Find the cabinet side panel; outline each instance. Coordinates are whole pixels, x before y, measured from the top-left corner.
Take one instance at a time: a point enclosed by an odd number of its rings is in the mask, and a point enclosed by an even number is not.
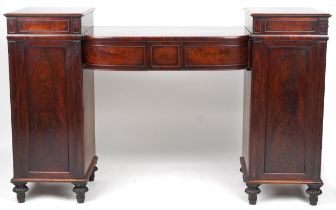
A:
[[[18,61],[17,58],[16,47],[17,43],[14,41],[10,41],[8,42],[9,64],[10,89],[11,111],[12,134],[13,156],[13,163],[14,175],[15,177],[19,177],[23,174],[22,169],[23,167],[21,159],[22,152],[20,152],[20,144],[19,125],[20,127],[19,120],[19,116],[18,93],[18,86],[17,69],[17,65],[16,65]]]
[[[94,99],[95,101],[94,92],[94,71],[90,70],[85,70],[84,68],[83,73],[83,92],[84,114],[84,128],[83,132],[84,144],[84,156],[85,154],[84,161],[84,168],[85,172],[88,170],[93,159],[96,154],[95,139],[95,106]]]
[[[250,141],[249,143],[250,137],[250,117],[251,97],[251,71],[249,71],[245,70],[244,75],[244,89],[243,108],[243,136],[242,151],[242,155],[245,161],[246,167],[248,170],[249,166],[249,149]]]
[[[249,134],[249,148],[248,146],[249,153],[248,166],[249,164],[248,173],[248,179],[257,179],[259,175],[258,171],[260,166],[260,160],[263,154],[258,150],[262,146],[262,142],[265,138],[265,127],[266,111],[265,113],[266,105],[265,87],[266,85],[266,74],[262,70],[262,63],[265,57],[261,54],[262,42],[254,40],[253,45],[251,73],[251,87],[250,118],[249,122],[250,127]]]
[[[306,139],[307,107],[307,98],[308,86],[307,82],[308,76],[310,48],[307,46],[270,46],[266,48],[268,59],[267,72],[268,76],[267,89],[268,104],[267,109],[266,135],[265,150],[265,173],[305,173],[305,157]]]
[[[317,49],[318,53],[317,54],[318,60],[316,70],[312,73],[310,77],[310,81],[315,81],[314,89],[312,90],[314,98],[310,97],[309,102],[311,108],[310,113],[311,111],[311,119],[314,119],[309,121],[308,134],[311,140],[311,147],[307,148],[307,153],[312,155],[311,170],[313,171],[312,176],[315,179],[320,179],[321,165],[322,136],[323,128],[323,119],[324,101],[325,79],[326,55],[327,41],[317,41]]]

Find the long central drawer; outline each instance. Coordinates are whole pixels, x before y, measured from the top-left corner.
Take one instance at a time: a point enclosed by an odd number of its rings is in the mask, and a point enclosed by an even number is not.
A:
[[[84,61],[87,68],[95,69],[124,70],[214,70],[237,69],[247,68],[249,64],[249,36],[245,34],[233,36],[175,36],[97,36],[93,35],[86,35],[84,39]]]

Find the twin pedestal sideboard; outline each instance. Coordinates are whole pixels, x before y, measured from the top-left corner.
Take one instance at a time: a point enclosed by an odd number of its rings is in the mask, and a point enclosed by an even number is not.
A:
[[[307,192],[311,205],[316,205],[323,183],[320,176],[325,69],[329,14],[312,9],[288,8],[256,8],[246,9],[246,27],[94,27],[93,22],[93,8],[27,8],[6,14],[7,22],[11,102],[14,177],[11,181],[15,186],[13,190],[17,195],[18,202],[24,202],[28,182],[68,182],[74,184],[73,190],[79,203],[83,203],[88,190],[87,181],[94,181],[97,161],[95,146],[94,69],[130,71],[171,70],[244,70],[244,94],[243,145],[240,164],[250,204],[255,204],[262,184],[303,184],[308,186]]]

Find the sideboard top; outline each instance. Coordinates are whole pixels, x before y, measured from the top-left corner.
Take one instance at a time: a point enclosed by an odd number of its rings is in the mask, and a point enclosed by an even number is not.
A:
[[[4,14],[7,17],[22,17],[22,16],[26,17],[47,16],[52,16],[63,17],[61,16],[70,17],[80,17],[85,15],[93,11],[95,9],[93,8],[84,8],[56,7],[28,7],[22,9],[11,12]]]
[[[202,41],[206,40],[211,41],[226,41],[230,40],[245,43],[249,37],[250,33],[245,27],[218,27],[196,26],[180,26],[176,27],[170,26],[163,27],[147,26],[138,26],[134,27],[122,26],[95,26],[88,30],[84,37],[86,40],[97,41],[142,41],[181,41],[185,40]]]
[[[277,7],[273,8],[261,7],[258,7],[254,8],[245,8],[246,13],[252,16],[253,17],[278,16],[276,17],[285,16],[310,16],[322,17],[320,16],[326,17],[330,17],[331,15],[329,14],[316,9],[311,8],[307,8],[285,7]]]
[[[91,32],[90,36],[93,36],[97,38],[112,37],[126,37],[124,36],[133,37],[196,37],[212,37],[210,36],[228,37],[247,36],[250,34],[245,27],[234,26],[230,27],[216,26],[164,26],[166,27],[158,26],[111,26],[96,26],[91,29]]]
[[[4,15],[7,17],[34,16],[66,16],[79,17],[83,16],[88,13],[93,12],[94,8],[67,7],[66,7],[29,7],[7,13]],[[305,8],[285,7],[281,8],[281,7],[272,8],[262,7],[258,7],[256,8],[247,8],[245,9],[247,13],[254,17],[273,16],[321,16],[330,17],[331,15],[316,9],[310,8]]]

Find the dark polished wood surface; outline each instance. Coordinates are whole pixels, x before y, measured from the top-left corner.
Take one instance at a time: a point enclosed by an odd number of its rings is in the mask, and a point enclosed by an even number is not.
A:
[[[329,14],[323,13],[310,9],[306,14],[304,9],[297,12],[293,9],[282,13],[273,9],[268,10],[262,9],[248,9],[246,20],[246,27],[252,34],[252,48],[251,71],[245,72],[244,89],[244,120],[243,155],[241,159],[242,170],[247,187],[246,191],[249,195],[251,205],[255,203],[257,194],[260,184],[307,184],[310,204],[317,205],[317,196],[322,193],[320,188],[323,184],[320,176],[321,170],[321,159],[323,116],[324,83],[326,59],[326,50]]]
[[[81,17],[93,12],[94,8],[84,8],[75,7],[77,8],[67,7],[27,7],[22,9],[21,9],[4,14],[7,17],[48,17],[52,16],[59,17],[70,17],[68,16],[77,17]]]
[[[223,37],[225,39],[230,38],[237,38],[251,35],[250,34],[245,27],[236,26],[226,27],[212,26],[214,27],[206,26],[167,26],[163,27],[153,26],[136,26],[132,27],[128,26],[94,26],[85,36],[86,39],[102,39],[113,40],[117,38],[118,42],[124,39],[127,41],[131,38],[138,40],[138,41],[155,40],[155,38],[162,39],[170,39],[170,37],[172,42],[177,39],[181,41],[185,40],[189,40],[192,38],[200,38],[200,40],[210,40]]]
[[[249,32],[243,27],[94,27],[84,35],[84,60],[87,68],[114,70],[147,70],[151,69],[158,70],[172,70],[193,69],[208,70],[239,69],[248,67],[248,50]]]
[[[312,8],[292,7],[273,7],[275,8],[269,7],[252,7],[250,8],[245,8],[247,15],[254,17],[272,17],[270,16],[287,17],[299,16],[306,17],[330,17],[331,15],[322,11]]]
[[[246,27],[255,35],[261,34],[290,35],[300,34],[305,35],[328,35],[328,19],[331,15],[311,8],[249,8],[244,11],[246,11]]]
[[[86,184],[94,172],[97,159],[95,152],[94,115],[94,76],[92,71],[83,70],[82,43],[82,34],[92,27],[93,21],[93,9],[65,9],[62,14],[62,9],[46,9],[34,8],[6,14],[7,20],[10,74],[13,142],[14,175],[12,182],[15,186],[14,190],[17,194],[18,202],[25,202],[26,182],[69,182],[75,184],[74,192],[77,196],[77,200],[80,204],[85,199]]]
[[[13,190],[17,195],[18,202],[24,202],[28,182],[69,182],[75,185],[73,189],[79,204],[85,201],[85,194],[88,190],[87,183],[95,178],[97,160],[95,147],[94,100],[94,69],[118,70],[211,70],[244,69],[244,108],[242,156],[240,160],[243,179],[247,186],[246,191],[250,204],[256,204],[261,184],[308,184],[307,194],[311,205],[316,205],[323,183],[320,176],[321,170],[321,161],[324,85],[329,14],[312,9],[288,8],[254,8],[246,9],[246,27],[93,27],[93,9],[81,8],[27,8],[7,14],[7,21],[12,122],[14,173],[12,181],[15,186]]]

